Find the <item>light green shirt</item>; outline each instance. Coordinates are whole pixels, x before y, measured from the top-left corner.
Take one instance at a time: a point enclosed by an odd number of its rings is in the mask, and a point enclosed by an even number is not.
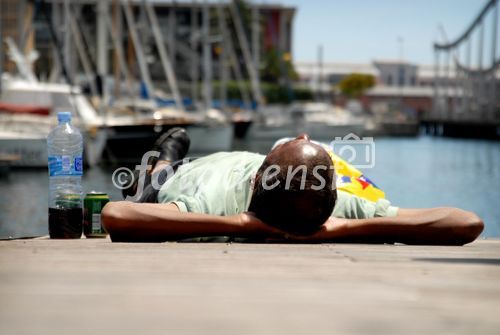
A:
[[[221,152],[200,158],[190,163],[180,166],[176,173],[161,187],[158,196],[158,203],[175,203],[182,212],[189,212],[219,215],[232,215],[242,213],[248,209],[252,193],[252,179],[266,156],[247,152]],[[361,198],[343,191],[338,190],[338,198],[331,216],[341,218],[365,218],[389,216],[396,216],[398,208],[391,206],[389,201],[384,199],[374,202]]]

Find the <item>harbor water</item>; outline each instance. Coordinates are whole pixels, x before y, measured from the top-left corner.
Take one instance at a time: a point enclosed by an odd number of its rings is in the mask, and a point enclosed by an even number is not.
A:
[[[386,192],[387,198],[397,206],[411,208],[449,206],[458,207],[476,212],[485,222],[483,237],[500,237],[500,142],[496,141],[454,139],[424,136],[414,138],[375,138],[373,144],[372,163],[373,167],[363,169],[364,173],[382,189]],[[12,169],[9,174],[0,178],[0,238],[4,239],[44,235],[48,233],[47,214],[48,177],[46,169]],[[112,172],[120,166],[99,166],[84,171],[83,186],[85,193],[93,190],[108,192],[112,201],[121,199],[120,191],[112,184]],[[234,149],[266,153],[272,145],[272,141],[251,141],[247,140],[234,143]],[[195,157],[197,153],[189,153]]]

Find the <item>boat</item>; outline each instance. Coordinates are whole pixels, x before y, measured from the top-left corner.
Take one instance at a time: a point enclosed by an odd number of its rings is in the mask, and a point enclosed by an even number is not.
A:
[[[288,107],[282,106],[270,106],[263,108],[260,115],[259,122],[256,122],[250,131],[252,138],[257,139],[276,140],[277,138],[290,137],[294,137],[302,133],[306,133],[315,138],[325,140],[331,140],[337,137],[342,137],[352,133],[361,136],[364,134],[366,121],[362,116],[355,116],[349,111],[343,108],[329,104],[313,102],[314,103],[295,103]]]
[[[417,111],[409,107],[402,108],[400,101],[391,103],[383,102],[379,102],[372,104],[373,122],[374,126],[372,130],[372,136],[399,136],[412,137],[417,136],[420,132],[420,123]]]
[[[298,133],[306,133],[315,138],[331,140],[337,137],[343,137],[349,134],[355,134],[362,137],[365,127],[365,121],[363,117],[355,116],[348,110],[328,103],[312,102],[295,105],[293,105],[290,112],[297,125]]]
[[[210,109],[206,112],[181,110],[175,107],[167,107],[159,108],[145,102],[141,104],[142,108],[135,106],[128,106],[119,103],[107,109],[104,119],[104,124],[107,131],[107,143],[104,158],[113,163],[137,163],[148,148],[152,148],[155,141],[160,134],[174,127],[182,127],[186,129],[191,139],[189,155],[200,155],[220,151],[230,151],[232,146],[233,127],[226,117],[217,109]]]
[[[247,135],[249,130],[253,123],[253,113],[247,110],[242,109],[238,109],[232,113],[231,120],[233,125],[234,131],[234,138],[239,139],[244,139]]]
[[[16,65],[19,74],[15,77],[8,73],[4,73],[0,76],[2,91],[0,97],[0,155],[14,155],[20,158],[11,162],[11,166],[40,167],[47,167],[48,159],[46,138],[49,133],[57,124],[56,112],[61,111],[71,111],[73,116],[73,123],[82,133],[84,145],[84,165],[93,166],[99,163],[106,141],[106,133],[102,128],[102,120],[98,115],[95,109],[84,95],[79,87],[67,84],[43,82],[38,80],[33,71],[33,63],[37,58],[37,51],[32,51],[29,55],[22,54],[11,37],[7,37],[5,41],[9,47],[9,57]]]
[[[93,107],[81,92],[79,88],[64,84],[30,81],[23,78],[14,78],[5,73],[2,78],[2,94],[0,98],[0,153],[6,155],[18,155],[19,159],[12,162],[11,166],[38,167],[47,167],[47,149],[46,138],[50,131],[57,123],[56,112],[61,111],[71,111],[74,119],[73,123],[82,133],[84,140],[84,162],[91,167],[99,163],[106,141],[106,133],[102,127],[102,121]]]

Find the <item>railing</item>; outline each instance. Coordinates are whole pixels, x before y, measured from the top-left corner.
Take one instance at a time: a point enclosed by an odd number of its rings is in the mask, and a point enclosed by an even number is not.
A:
[[[442,27],[443,42],[434,44],[435,61],[434,66],[434,92],[433,107],[428,119],[435,121],[449,121],[499,124],[500,120],[497,77],[500,71],[500,59],[497,54],[498,22],[498,0],[492,0],[487,3],[474,20],[460,36],[451,42],[447,40],[446,34]],[[485,42],[485,30],[489,32],[490,42]],[[490,56],[485,54],[485,49],[491,52]],[[477,43],[477,47],[473,49],[473,44]]]

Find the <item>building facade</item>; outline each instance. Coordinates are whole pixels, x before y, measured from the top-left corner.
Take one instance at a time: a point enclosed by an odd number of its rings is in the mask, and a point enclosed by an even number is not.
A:
[[[27,0],[0,0],[2,4],[1,17],[2,37],[12,37],[16,44],[38,50],[39,58],[35,64],[35,71],[38,76],[61,81],[60,53],[68,74],[74,82],[85,81],[84,57],[94,74],[122,80],[117,52],[117,44],[122,48],[127,68],[133,77],[141,81],[142,77],[137,50],[139,46],[151,77],[160,87],[166,82],[153,32],[142,0],[121,1],[117,0],[47,0],[45,7],[47,14]],[[162,36],[181,90],[186,94],[191,90],[192,82],[202,80],[206,65],[204,41],[209,40],[210,73],[213,80],[221,80],[224,75],[223,66],[228,67],[226,76],[236,80],[235,66],[239,67],[243,79],[249,79],[248,61],[241,39],[245,38],[251,59],[260,74],[267,53],[275,53],[281,63],[279,77],[287,77],[285,62],[291,60],[293,22],[296,8],[278,4],[243,1],[184,1],[148,0],[154,9]],[[131,10],[140,46],[134,45],[130,26],[123,7],[124,2]],[[1,48],[5,71],[14,72],[13,64],[9,62],[6,48]],[[243,27],[242,32],[238,34],[231,4],[235,4]],[[83,53],[77,47],[74,29],[71,25],[71,16],[75,20]],[[221,37],[225,34],[230,39],[232,51],[228,51],[230,45]],[[234,57],[230,58],[226,52],[234,52]],[[31,42],[27,44],[27,31]],[[223,57],[229,62],[224,66]],[[53,34],[48,27],[51,23]],[[58,41],[57,47],[53,39]]]
[[[373,112],[386,111],[392,109],[405,110],[410,117],[421,115],[431,110],[432,105],[434,74],[433,67],[425,65],[421,66],[401,61],[377,60],[370,63],[324,63],[320,68],[317,64],[310,62],[298,62],[296,67],[302,83],[308,85],[314,90],[322,90],[326,92],[335,92],[334,88],[345,77],[353,73],[372,75],[375,80],[375,86],[367,91],[360,99],[366,109]],[[344,105],[347,100],[337,94],[334,98],[336,103]]]

